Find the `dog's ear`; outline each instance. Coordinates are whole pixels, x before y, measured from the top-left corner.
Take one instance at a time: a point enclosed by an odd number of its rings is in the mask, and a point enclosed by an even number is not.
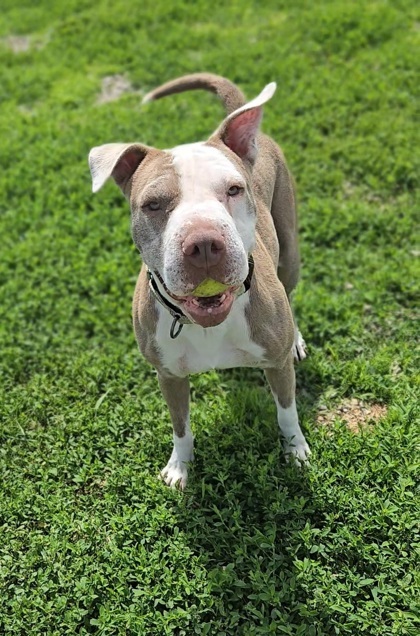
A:
[[[243,160],[253,164],[257,155],[257,145],[256,141],[262,116],[262,106],[273,96],[276,89],[276,83],[272,82],[266,86],[260,94],[254,99],[230,114],[223,122],[212,138],[219,138],[228,147]]]
[[[89,154],[89,165],[92,177],[92,191],[97,192],[111,176],[119,187],[124,191],[126,184],[132,176],[151,148],[138,143],[131,144],[115,143],[111,143],[92,148]]]

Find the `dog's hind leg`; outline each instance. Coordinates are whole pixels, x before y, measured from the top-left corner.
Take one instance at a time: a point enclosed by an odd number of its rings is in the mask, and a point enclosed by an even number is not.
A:
[[[296,362],[299,362],[305,359],[307,356],[306,344],[298,327],[295,317],[294,318],[294,336],[293,355]]]
[[[194,459],[193,452],[193,443],[194,441],[189,422],[189,396],[190,394],[188,378],[181,378],[174,376],[170,376],[159,373],[158,376],[160,387],[169,409],[173,426],[173,439],[174,443],[173,450],[167,465],[162,471],[161,475],[166,484],[174,488],[178,487],[183,490],[186,486],[188,474],[188,463]]]

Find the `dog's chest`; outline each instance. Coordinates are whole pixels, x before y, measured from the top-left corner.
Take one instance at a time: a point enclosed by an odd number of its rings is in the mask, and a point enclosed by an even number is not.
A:
[[[252,367],[256,366],[263,367],[265,359],[265,350],[250,339],[248,322],[245,316],[245,308],[248,301],[248,296],[244,295],[236,300],[227,319],[219,326],[205,329],[197,325],[185,325],[177,338],[171,339],[169,333],[173,319],[167,310],[162,307],[158,307],[159,315],[156,333],[156,342],[159,349],[162,365],[176,376],[185,376],[191,373],[197,373],[214,369],[230,368],[243,366]]]

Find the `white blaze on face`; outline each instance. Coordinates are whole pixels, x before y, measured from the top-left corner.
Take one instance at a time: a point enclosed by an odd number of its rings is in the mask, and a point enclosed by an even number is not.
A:
[[[229,269],[229,278],[233,282],[240,282],[246,278],[248,267],[247,258],[255,244],[255,216],[250,205],[245,191],[237,197],[228,197],[227,192],[231,186],[236,185],[245,188],[246,184],[245,179],[232,162],[219,150],[200,142],[179,146],[169,151],[173,156],[173,166],[179,178],[181,197],[180,203],[170,216],[164,234],[164,266],[163,277],[170,290],[181,295],[188,286],[183,264],[182,244],[191,225],[201,221],[212,224],[223,236],[226,242],[227,262]]]

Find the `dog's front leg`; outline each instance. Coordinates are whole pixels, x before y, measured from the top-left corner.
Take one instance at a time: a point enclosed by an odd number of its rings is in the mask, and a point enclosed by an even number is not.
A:
[[[305,463],[310,455],[310,450],[299,424],[295,398],[295,373],[293,363],[293,357],[290,353],[286,362],[282,368],[276,368],[266,369],[265,373],[270,386],[277,406],[278,422],[282,436],[284,437],[284,450],[287,456],[293,455],[298,461]]]
[[[167,485],[184,489],[187,483],[188,469],[187,463],[193,460],[193,438],[189,421],[189,379],[168,375],[159,374],[158,375],[160,387],[169,409],[173,426],[173,435],[174,445],[172,453],[168,463],[161,473],[161,475]]]

